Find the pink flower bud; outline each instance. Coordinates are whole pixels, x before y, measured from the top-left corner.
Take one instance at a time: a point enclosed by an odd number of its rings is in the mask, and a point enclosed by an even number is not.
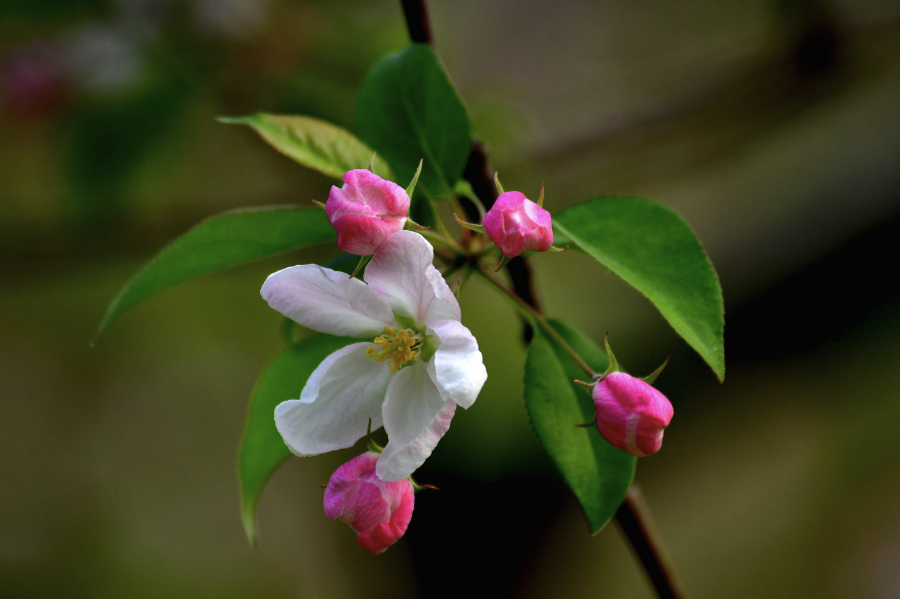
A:
[[[324,499],[325,514],[332,520],[338,519],[349,525],[358,534],[357,539],[360,546],[373,555],[381,553],[398,540],[405,532],[412,516],[414,504],[414,490],[408,479],[392,482],[384,482],[375,475],[376,463],[381,454],[374,452],[367,452],[340,466],[332,476],[326,488]]]
[[[410,201],[405,190],[395,183],[385,180],[364,168],[345,172],[343,179],[345,184],[342,188],[332,187],[326,205],[327,217],[338,233],[338,246],[343,251],[360,256],[371,255],[392,234],[403,229],[408,216]]]
[[[638,457],[644,457],[657,452],[661,447],[664,430],[669,424],[674,412],[672,405],[664,395],[647,383],[622,372],[612,372],[594,386],[592,396],[596,409],[597,426],[602,436],[611,444]]]
[[[482,220],[483,229],[491,239],[500,249],[504,256],[511,258],[532,250],[542,252],[548,250],[553,242],[552,223],[550,213],[525,197],[520,191],[509,191],[501,194]]]

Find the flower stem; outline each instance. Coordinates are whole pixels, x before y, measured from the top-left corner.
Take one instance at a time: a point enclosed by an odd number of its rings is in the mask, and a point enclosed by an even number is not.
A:
[[[488,269],[479,263],[479,273],[492,284],[508,296],[550,335],[589,377],[593,377],[595,373],[586,363],[550,325],[539,311],[523,299]]]

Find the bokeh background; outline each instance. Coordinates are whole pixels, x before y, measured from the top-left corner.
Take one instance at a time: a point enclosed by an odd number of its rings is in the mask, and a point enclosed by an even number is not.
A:
[[[217,124],[213,117],[261,110],[316,115],[352,129],[356,89],[371,64],[408,41],[399,3],[391,0],[6,0],[0,7],[0,597],[284,597],[297,598],[479,596],[644,598],[654,594],[614,524],[593,538],[530,429],[522,399],[524,348],[518,321],[505,302],[475,280],[463,292],[464,321],[479,339],[491,377],[474,407],[459,415],[418,478],[443,490],[420,494],[407,537],[379,558],[362,552],[348,527],[326,520],[320,487],[353,450],[288,462],[273,478],[260,503],[260,548],[249,548],[240,525],[235,461],[248,395],[260,369],[281,347],[278,316],[257,295],[266,274],[288,265],[330,258],[334,246],[268,260],[182,284],[131,310],[90,349],[88,345],[107,303],[135,270],[168,241],[208,214],[240,206],[325,200],[331,182],[275,153],[247,129]],[[677,408],[662,453],[639,461],[637,477],[691,597],[900,597],[900,297],[895,289],[900,223],[900,2],[884,0],[596,1],[458,0],[430,4],[436,44],[505,185],[533,195],[544,181],[551,212],[605,193],[655,198],[678,211],[696,228],[720,274],[726,302],[726,381],[722,386],[644,298],[587,258],[574,252],[533,257],[538,289],[546,308],[599,341],[609,329],[620,361],[633,373],[647,372],[673,356],[658,384]]]

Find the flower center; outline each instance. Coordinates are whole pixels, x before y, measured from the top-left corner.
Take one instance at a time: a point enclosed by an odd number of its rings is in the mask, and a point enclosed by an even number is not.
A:
[[[375,338],[373,342],[382,347],[380,352],[374,347],[369,347],[366,351],[366,356],[376,362],[390,361],[390,372],[396,372],[406,364],[415,360],[420,355],[425,338],[422,334],[412,329],[400,329],[395,331],[389,327],[385,327],[385,334]]]

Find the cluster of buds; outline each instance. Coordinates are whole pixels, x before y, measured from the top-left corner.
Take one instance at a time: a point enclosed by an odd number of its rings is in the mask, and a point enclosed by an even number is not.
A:
[[[590,393],[596,409],[595,419],[597,428],[605,440],[614,446],[638,457],[643,457],[656,453],[661,447],[664,431],[673,417],[674,411],[670,401],[651,385],[669,360],[647,377],[637,378],[618,370],[618,365],[606,338],[605,345],[609,361],[609,369],[590,383],[575,381],[586,388]],[[593,421],[577,426],[594,426]]]
[[[356,532],[359,545],[371,554],[379,554],[397,541],[406,531],[413,512],[415,490],[420,489],[408,478],[392,481],[381,480],[376,472],[381,450],[369,437],[369,451],[342,465],[332,476],[326,488],[324,502],[326,515],[331,519],[344,521]],[[410,201],[422,166],[422,162],[408,189],[383,179],[366,168],[345,172],[343,188],[334,186],[324,207],[329,221],[337,231],[339,249],[362,257],[357,272],[390,236],[404,229],[426,229],[409,220]],[[655,453],[660,449],[664,431],[673,416],[672,404],[651,385],[663,367],[642,380],[620,371],[607,341],[609,369],[588,383],[578,382],[590,392],[596,408],[596,425],[603,438],[614,446],[639,457]],[[552,216],[543,207],[544,188],[536,204],[519,191],[504,192],[495,176],[499,196],[478,225],[457,220],[461,226],[486,235],[502,253],[501,267],[510,259],[529,251],[565,250],[553,247]],[[385,327],[385,333],[373,341],[382,348],[369,347],[364,355],[376,362],[389,361],[391,374],[415,360],[425,344],[422,333],[401,327]],[[592,421],[579,426],[594,426]]]
[[[426,230],[409,219],[410,201],[422,167],[422,161],[408,189],[380,177],[369,169],[357,169],[346,172],[343,178],[344,184],[341,188],[332,186],[327,202],[323,205],[328,219],[338,234],[338,246],[342,251],[363,257],[361,265],[394,233],[403,229]],[[495,182],[500,195],[485,214],[480,225],[457,220],[461,226],[485,234],[500,250],[503,255],[501,266],[510,259],[529,251],[564,251],[553,246],[552,216],[543,207],[544,189],[542,185],[538,203],[533,202],[519,191],[504,192],[496,175]]]

